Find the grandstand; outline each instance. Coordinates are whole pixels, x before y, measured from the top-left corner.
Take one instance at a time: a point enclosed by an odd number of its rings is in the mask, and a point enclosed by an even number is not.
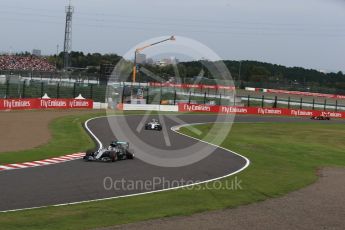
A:
[[[35,71],[52,72],[56,71],[56,67],[48,62],[46,59],[37,57],[35,56],[23,56],[7,55],[4,55],[0,56],[0,70],[6,71],[5,70],[13,71],[11,70],[20,71]]]

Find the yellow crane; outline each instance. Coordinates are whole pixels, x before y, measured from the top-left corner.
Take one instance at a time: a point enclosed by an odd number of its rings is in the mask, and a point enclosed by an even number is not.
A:
[[[145,49],[161,43],[168,41],[175,41],[175,37],[173,36],[170,37],[170,38],[150,44],[136,49],[135,52],[134,62],[133,71],[133,75],[132,80],[134,84],[136,81],[137,65],[136,58],[137,60],[137,54],[141,52],[141,51]]]

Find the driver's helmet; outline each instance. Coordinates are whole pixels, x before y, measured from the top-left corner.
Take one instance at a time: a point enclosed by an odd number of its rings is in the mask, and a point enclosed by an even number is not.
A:
[[[118,146],[119,145],[116,141],[112,141],[114,142],[111,142],[110,147],[113,147],[114,148]]]

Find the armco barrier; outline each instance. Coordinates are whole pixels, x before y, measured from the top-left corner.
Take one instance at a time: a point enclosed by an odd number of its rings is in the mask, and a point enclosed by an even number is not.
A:
[[[164,105],[146,104],[124,104],[120,106],[122,106],[122,110],[129,111],[165,111],[178,112],[178,106],[170,105]]]
[[[92,100],[82,99],[46,99],[36,98],[34,99],[0,99],[0,110],[22,110],[55,109],[92,109],[93,107],[93,102]]]
[[[166,83],[160,83],[150,82],[148,85],[152,87],[169,87],[173,88],[192,89],[205,89],[224,90],[235,90],[235,87],[233,86],[215,85],[196,84],[184,84]]]
[[[292,116],[304,116],[308,117],[317,116],[328,116],[332,118],[345,118],[345,112],[331,112],[327,111],[305,110],[292,109],[280,108],[271,108],[249,107],[223,106],[216,106],[208,105],[196,104],[178,103],[178,112],[208,112],[212,113],[231,114],[240,114],[263,115],[269,115]]]

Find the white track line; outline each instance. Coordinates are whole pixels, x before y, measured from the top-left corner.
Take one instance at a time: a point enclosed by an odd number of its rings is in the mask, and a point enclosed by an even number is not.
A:
[[[196,138],[177,132],[178,128],[183,126],[173,126],[175,127],[171,127],[171,130],[177,133],[204,143],[209,144],[216,147],[224,150],[231,153],[239,156],[246,160],[246,164],[242,168],[236,171],[226,175],[208,180],[196,183],[170,188],[158,190],[146,192],[134,194],[118,196],[106,198],[96,199],[83,201],[66,203],[47,206],[34,207],[30,208],[17,209],[4,211],[0,211],[0,213],[4,213],[22,211],[42,208],[66,206],[71,205],[87,203],[115,199],[138,196],[143,195],[150,194],[167,191],[179,189],[207,183],[222,179],[236,174],[242,171],[247,168],[250,164],[250,160],[247,158],[235,152],[216,145],[205,141],[200,140]],[[99,117],[91,118],[85,122],[85,128],[90,134],[97,142],[100,148],[103,146],[101,142],[91,130],[88,126],[89,122],[96,119],[107,117],[108,116],[101,116]],[[213,123],[211,122],[207,122],[205,123],[200,123],[188,124],[182,125],[184,126],[198,124],[202,124]],[[110,115],[109,117],[116,116],[120,116],[118,115]]]

